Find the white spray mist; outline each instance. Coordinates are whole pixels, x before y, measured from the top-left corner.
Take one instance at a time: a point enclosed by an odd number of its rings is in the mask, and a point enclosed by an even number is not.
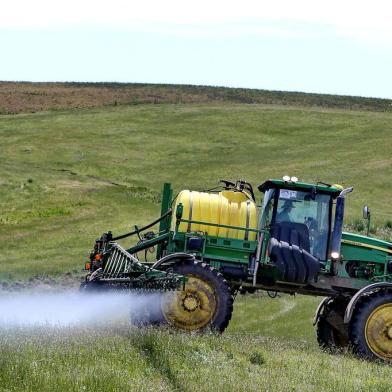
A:
[[[42,325],[57,327],[63,327],[122,321],[130,321],[131,313],[153,313],[159,313],[161,294],[151,294],[143,295],[120,292],[104,293],[77,293],[68,291],[66,292],[26,293],[7,293],[0,296],[0,327],[10,327],[14,326],[25,327],[30,327]],[[157,314],[153,317],[160,317]]]

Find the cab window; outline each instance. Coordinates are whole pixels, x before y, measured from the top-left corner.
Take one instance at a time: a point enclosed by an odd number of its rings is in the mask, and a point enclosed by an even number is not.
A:
[[[305,224],[309,230],[310,251],[314,256],[321,260],[326,260],[328,240],[329,228],[330,195],[322,194],[313,194],[310,192],[280,189],[276,212],[275,222],[291,222]]]

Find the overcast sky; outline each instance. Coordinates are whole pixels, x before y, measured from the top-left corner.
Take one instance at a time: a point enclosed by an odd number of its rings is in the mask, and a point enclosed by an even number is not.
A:
[[[59,81],[103,81],[198,84],[367,96],[392,98],[392,5],[387,1],[343,1],[291,0],[281,1],[243,0],[239,1],[189,0],[144,1],[132,0],[14,0],[2,2],[0,12],[0,80]]]

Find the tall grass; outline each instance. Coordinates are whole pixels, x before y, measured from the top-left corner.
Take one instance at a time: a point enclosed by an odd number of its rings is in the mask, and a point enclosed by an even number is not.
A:
[[[57,328],[36,327],[29,330],[0,330],[0,391],[117,391],[121,390],[146,391],[309,391],[389,391],[391,371],[389,366],[357,360],[349,354],[331,355],[320,351],[315,342],[311,325],[312,312],[318,300],[311,298],[282,296],[275,300],[266,297],[250,296],[239,298],[235,306],[234,319],[227,332],[221,335],[211,333],[201,334],[185,334],[162,328],[135,329],[126,324],[101,326],[94,328],[71,327],[63,329]]]

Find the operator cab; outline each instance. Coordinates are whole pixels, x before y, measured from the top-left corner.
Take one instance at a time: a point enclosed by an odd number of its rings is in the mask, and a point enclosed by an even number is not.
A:
[[[288,180],[268,180],[259,186],[259,190],[265,193],[260,219],[260,230],[267,229],[270,238],[267,253],[280,272],[283,280],[302,283],[307,283],[313,279],[328,258],[331,228],[333,200],[338,196],[341,190],[338,186],[333,186],[318,183],[317,185]]]

